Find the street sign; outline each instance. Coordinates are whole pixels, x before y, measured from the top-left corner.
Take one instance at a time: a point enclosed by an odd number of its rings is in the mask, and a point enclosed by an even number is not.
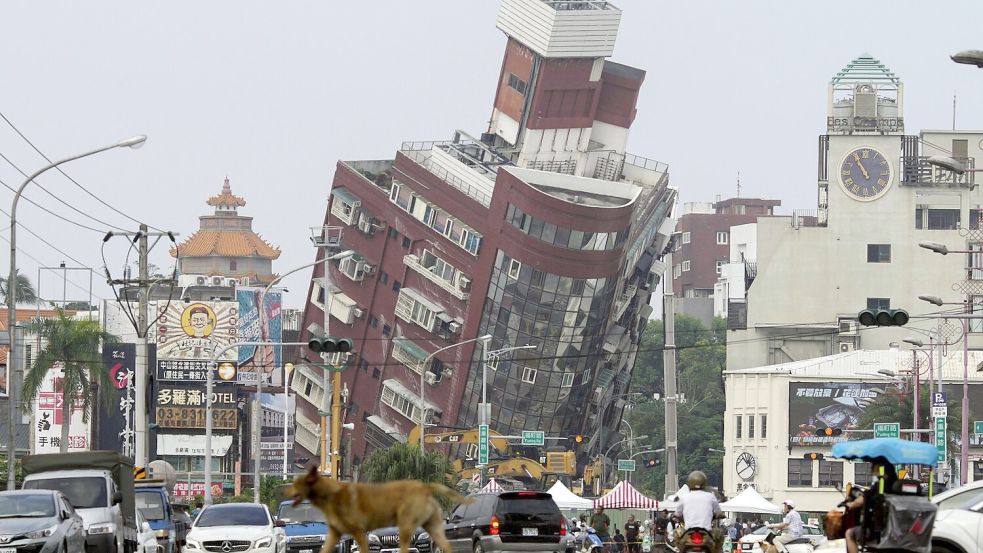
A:
[[[946,437],[947,431],[946,418],[935,418],[935,442],[938,453],[938,463],[943,465],[946,461],[947,452]]]
[[[983,421],[974,421],[974,433],[976,434],[983,435]]]
[[[618,459],[617,468],[618,471],[622,471],[631,472],[635,471],[635,459]]]
[[[932,406],[932,416],[935,418],[943,418],[947,417],[947,405],[942,405],[940,406]]]
[[[526,446],[543,446],[545,443],[545,433],[542,431],[523,431],[521,445]]]
[[[933,395],[932,406],[946,405],[947,401],[947,392],[935,392]]]
[[[478,459],[478,465],[486,465],[489,461],[489,425],[479,425]]]
[[[900,423],[874,423],[874,438],[900,438]]]

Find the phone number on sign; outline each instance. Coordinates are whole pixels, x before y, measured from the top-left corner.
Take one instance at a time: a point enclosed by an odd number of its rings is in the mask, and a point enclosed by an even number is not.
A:
[[[186,407],[182,408],[164,407],[158,407],[156,411],[156,422],[162,428],[204,428],[206,422],[206,408],[198,408]],[[236,409],[213,409],[213,429],[235,429],[237,425]]]

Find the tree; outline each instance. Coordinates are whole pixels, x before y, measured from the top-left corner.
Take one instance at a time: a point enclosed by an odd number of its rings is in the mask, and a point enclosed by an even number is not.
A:
[[[416,479],[426,482],[434,482],[452,486],[454,473],[451,462],[448,457],[438,450],[430,450],[421,455],[419,447],[402,443],[397,443],[390,447],[375,451],[366,458],[361,467],[363,478],[369,482],[382,482],[405,479]]]
[[[38,300],[35,289],[28,277],[19,273],[19,269],[15,272],[16,278],[16,303],[21,304],[37,304]],[[4,297],[5,302],[7,298],[8,284],[8,279],[0,277],[0,294]]]
[[[903,429],[912,427],[914,409],[913,400],[914,395],[911,384],[908,380],[901,389],[895,386],[888,389],[869,405],[865,409],[859,424],[860,429],[872,429],[875,423],[899,423]],[[952,452],[959,449],[961,410],[961,398],[950,394],[947,404],[947,422],[948,446]],[[935,425],[931,415],[928,385],[923,383],[920,392],[919,428],[932,429]],[[919,435],[915,441],[931,441],[927,435]]]
[[[677,469],[681,483],[691,470],[703,470],[712,485],[722,485],[722,459],[717,455],[709,455],[709,448],[723,449],[723,414],[725,406],[722,372],[726,365],[726,322],[722,319],[715,319],[712,328],[707,328],[700,320],[680,314],[675,321],[675,342],[677,346],[677,392],[685,395],[686,403],[678,405],[677,432],[678,451]],[[652,400],[651,392],[665,395],[663,377],[663,350],[664,339],[661,321],[652,321],[646,328],[633,373],[633,389],[646,391],[645,397],[624,414],[627,421],[641,434],[643,428],[650,437],[647,441],[657,447],[665,447],[664,402]],[[661,498],[665,490],[665,477],[664,464],[656,469],[639,471],[635,476],[638,488]]]
[[[67,452],[71,409],[81,407],[84,421],[88,421],[94,395],[91,383],[107,389],[111,384],[109,376],[102,362],[99,344],[118,342],[117,337],[103,330],[97,321],[71,319],[63,310],[59,309],[57,318],[37,318],[28,325],[28,332],[36,334],[47,344],[37,355],[25,378],[24,397],[30,400],[36,399],[48,371],[57,366],[63,367],[63,375],[60,381],[56,381],[56,391],[62,392],[62,419],[60,451]],[[104,394],[108,401],[109,395]]]

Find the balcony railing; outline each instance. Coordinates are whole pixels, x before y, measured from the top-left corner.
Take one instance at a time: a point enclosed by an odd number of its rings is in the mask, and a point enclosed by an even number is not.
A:
[[[615,319],[619,319],[624,313],[637,293],[638,289],[638,284],[629,284],[625,289],[618,299],[615,302]]]
[[[415,271],[428,280],[436,284],[456,298],[460,300],[467,300],[470,294],[461,290],[458,286],[440,277],[421,264],[419,257],[414,254],[408,254],[403,257],[404,264]]]
[[[560,11],[585,10],[604,10],[612,8],[610,2],[602,0],[541,0],[547,5],[555,10]]]
[[[974,189],[975,185],[974,173],[967,171],[961,175],[932,165],[928,163],[928,156],[903,156],[900,161],[901,184],[907,186],[944,186]],[[953,158],[959,162],[967,169],[973,169],[975,165],[975,158],[969,157]]]
[[[490,206],[491,196],[485,192],[466,182],[442,168],[431,163],[431,151],[436,146],[453,144],[449,142],[404,142],[399,151],[452,187],[457,189],[478,202],[486,208]]]

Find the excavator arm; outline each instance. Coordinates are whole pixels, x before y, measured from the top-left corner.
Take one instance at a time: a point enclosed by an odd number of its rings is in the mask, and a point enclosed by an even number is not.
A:
[[[472,430],[460,430],[449,432],[430,434],[424,434],[424,443],[437,445],[448,444],[452,445],[467,444],[478,444],[478,429]],[[500,453],[505,455],[508,451],[508,442],[505,438],[497,437],[502,435],[492,430],[489,430],[489,442],[490,446]],[[415,426],[410,432],[407,439],[407,444],[419,443],[419,426]]]

